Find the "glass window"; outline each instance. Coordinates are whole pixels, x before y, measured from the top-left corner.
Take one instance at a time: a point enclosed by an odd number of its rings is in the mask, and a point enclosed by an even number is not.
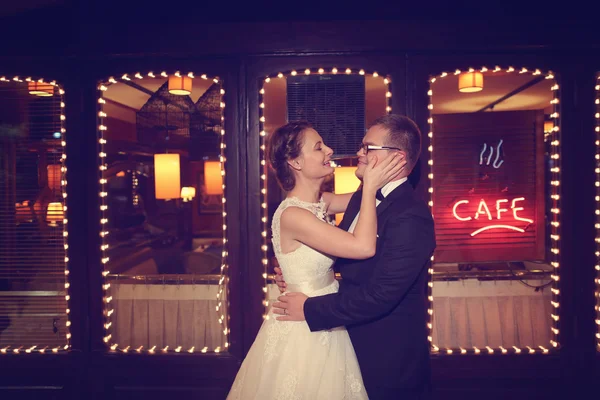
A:
[[[226,219],[223,177],[225,173],[223,108],[224,108],[222,83],[215,77],[150,72],[146,75],[124,75],[118,79],[112,78],[100,85],[99,109],[100,155],[100,176],[102,187],[102,244],[105,281],[106,344],[114,351],[163,352],[219,352],[227,349],[226,270]]]
[[[271,219],[279,204],[285,198],[285,193],[278,185],[274,172],[268,167],[265,154],[265,138],[280,126],[294,120],[306,120],[311,123],[323,138],[326,145],[333,149],[332,162],[336,171],[323,183],[323,190],[340,194],[354,192],[361,184],[354,174],[356,167],[356,156],[367,128],[376,118],[391,112],[391,82],[390,78],[375,71],[366,71],[362,69],[340,68],[331,68],[310,68],[276,73],[266,78],[260,87],[261,155],[262,181],[263,233],[263,258],[265,285],[263,289],[265,293],[265,316],[268,309],[269,299],[276,298],[279,290],[273,285],[268,291],[267,277],[275,272],[273,268],[278,265],[272,247]],[[343,214],[337,214],[336,219],[337,224],[341,221]]]
[[[432,212],[435,220],[437,246],[433,260],[432,296],[433,301],[431,333],[434,350],[444,352],[546,352],[558,345],[558,282],[560,226],[560,153],[558,114],[558,86],[552,74],[534,70],[495,67],[445,73],[431,78],[430,92],[429,173]]]
[[[57,352],[69,349],[69,297],[67,245],[66,191],[65,142],[63,90],[54,82],[49,83],[39,80],[1,77],[0,82],[0,352],[5,353]]]

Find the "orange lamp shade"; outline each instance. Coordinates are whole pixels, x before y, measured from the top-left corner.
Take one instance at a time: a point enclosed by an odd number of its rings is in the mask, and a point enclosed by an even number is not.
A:
[[[351,193],[356,191],[360,185],[360,180],[355,176],[356,167],[338,167],[334,169],[334,194],[340,194]],[[343,214],[336,214],[336,223],[339,225],[343,217]]]
[[[61,165],[57,164],[53,164],[47,166],[48,187],[52,190],[56,191],[60,190],[61,186]]]
[[[44,83],[33,81],[28,82],[28,88],[29,94],[38,96],[45,97],[53,96],[54,92],[54,86],[48,83]]]
[[[176,95],[190,95],[192,91],[192,79],[188,76],[176,76],[174,75],[169,77],[168,84],[168,89],[169,93]]]
[[[483,74],[480,72],[469,72],[467,73],[463,73],[459,75],[458,82],[459,90],[460,92],[469,93],[477,92],[483,90]]]
[[[219,161],[205,161],[204,166],[204,180],[206,188],[206,194],[211,195],[223,195],[223,181],[221,173],[221,166]]]
[[[64,212],[62,203],[58,202],[51,202],[53,203],[49,203],[47,212],[46,217],[47,222],[52,223],[54,223],[58,221],[62,221],[64,218]]]
[[[155,154],[154,157],[155,193],[155,199],[174,199],[180,197],[180,159],[179,154]]]

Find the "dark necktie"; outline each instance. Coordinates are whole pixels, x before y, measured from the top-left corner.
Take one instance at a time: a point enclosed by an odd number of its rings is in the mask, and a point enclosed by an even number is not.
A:
[[[382,201],[386,198],[385,197],[382,193],[380,188],[378,191],[377,189],[376,195],[376,199],[380,200],[378,201]]]

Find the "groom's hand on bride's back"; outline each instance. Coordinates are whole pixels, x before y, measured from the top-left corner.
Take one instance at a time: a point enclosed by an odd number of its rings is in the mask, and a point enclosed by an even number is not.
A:
[[[287,286],[283,278],[282,272],[280,268],[275,266],[274,270],[276,275],[275,276],[275,280],[280,292],[280,293],[284,293],[286,289]]]

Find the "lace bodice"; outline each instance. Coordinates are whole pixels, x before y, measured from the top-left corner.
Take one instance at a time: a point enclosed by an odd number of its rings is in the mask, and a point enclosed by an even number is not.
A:
[[[330,219],[326,212],[326,205],[322,199],[317,203],[311,203],[302,201],[294,197],[284,199],[275,212],[272,221],[272,230],[273,236],[272,241],[275,255],[278,261],[289,290],[292,286],[296,289],[290,291],[301,291],[310,296],[321,294],[321,289],[324,286],[319,282],[327,282],[328,276],[332,276],[333,272],[332,266],[335,260],[334,258],[303,244],[298,248],[291,252],[284,254],[281,249],[280,230],[280,219],[283,212],[289,207],[298,207],[308,210],[324,223],[334,224]],[[337,281],[335,284],[337,290]]]

